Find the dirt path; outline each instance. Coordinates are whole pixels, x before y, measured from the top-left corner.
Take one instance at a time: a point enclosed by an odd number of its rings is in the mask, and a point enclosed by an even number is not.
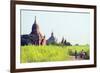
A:
[[[75,56],[70,56],[70,60],[83,60],[78,56],[77,55],[77,59],[75,59]]]

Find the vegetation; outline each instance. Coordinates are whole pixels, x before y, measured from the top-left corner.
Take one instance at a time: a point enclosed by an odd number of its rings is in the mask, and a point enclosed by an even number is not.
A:
[[[60,61],[71,60],[70,57],[72,54],[73,56],[76,49],[78,53],[83,49],[87,54],[89,57],[89,46],[85,45],[81,46],[60,46],[52,45],[38,46],[32,45],[28,45],[26,46],[21,46],[21,63],[25,63],[30,62],[28,63],[33,62],[46,62],[50,61],[48,62],[53,61]]]

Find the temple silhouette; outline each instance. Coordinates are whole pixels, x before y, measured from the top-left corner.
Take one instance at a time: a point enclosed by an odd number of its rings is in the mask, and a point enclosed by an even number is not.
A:
[[[53,44],[57,43],[57,39],[55,37],[53,32],[52,32],[50,37],[46,40],[45,35],[42,34],[40,30],[39,25],[38,26],[36,19],[36,15],[35,18],[34,22],[32,26],[31,32],[28,34],[21,35],[21,43],[22,47],[24,45],[30,45],[28,44],[35,45],[46,45]],[[62,39],[61,43],[66,45],[66,44],[70,43],[66,41],[67,40]]]
[[[22,35],[21,36],[21,45],[26,45],[30,44],[37,45],[45,45],[46,43],[46,41],[45,36],[42,35],[39,29],[39,26],[36,21],[36,17],[35,15],[35,20],[33,26],[32,24],[32,29],[30,34]]]

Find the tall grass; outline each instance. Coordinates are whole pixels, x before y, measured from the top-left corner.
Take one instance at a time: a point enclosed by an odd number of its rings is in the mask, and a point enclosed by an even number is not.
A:
[[[42,46],[28,45],[26,46],[21,46],[21,56],[20,60],[21,58],[21,63],[25,63],[30,62],[28,63],[33,62],[46,62],[50,61],[48,62],[53,61],[63,61],[71,59],[70,58],[70,52],[69,52],[70,50],[73,54],[76,49],[79,53],[83,48],[85,50],[83,51],[88,51],[89,49],[89,47],[87,46],[53,46],[55,45]]]

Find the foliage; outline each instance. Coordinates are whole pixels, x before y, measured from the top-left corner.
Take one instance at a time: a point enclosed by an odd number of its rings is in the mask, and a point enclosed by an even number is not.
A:
[[[70,60],[70,56],[72,53],[73,55],[76,49],[78,53],[83,49],[84,49],[84,51],[88,52],[88,56],[89,54],[89,46],[84,45],[86,46],[60,46],[52,45],[38,46],[32,45],[28,45],[26,46],[21,46],[21,63],[25,63],[30,62],[28,63],[33,62],[46,62],[50,61],[48,62],[53,61],[61,61]]]

